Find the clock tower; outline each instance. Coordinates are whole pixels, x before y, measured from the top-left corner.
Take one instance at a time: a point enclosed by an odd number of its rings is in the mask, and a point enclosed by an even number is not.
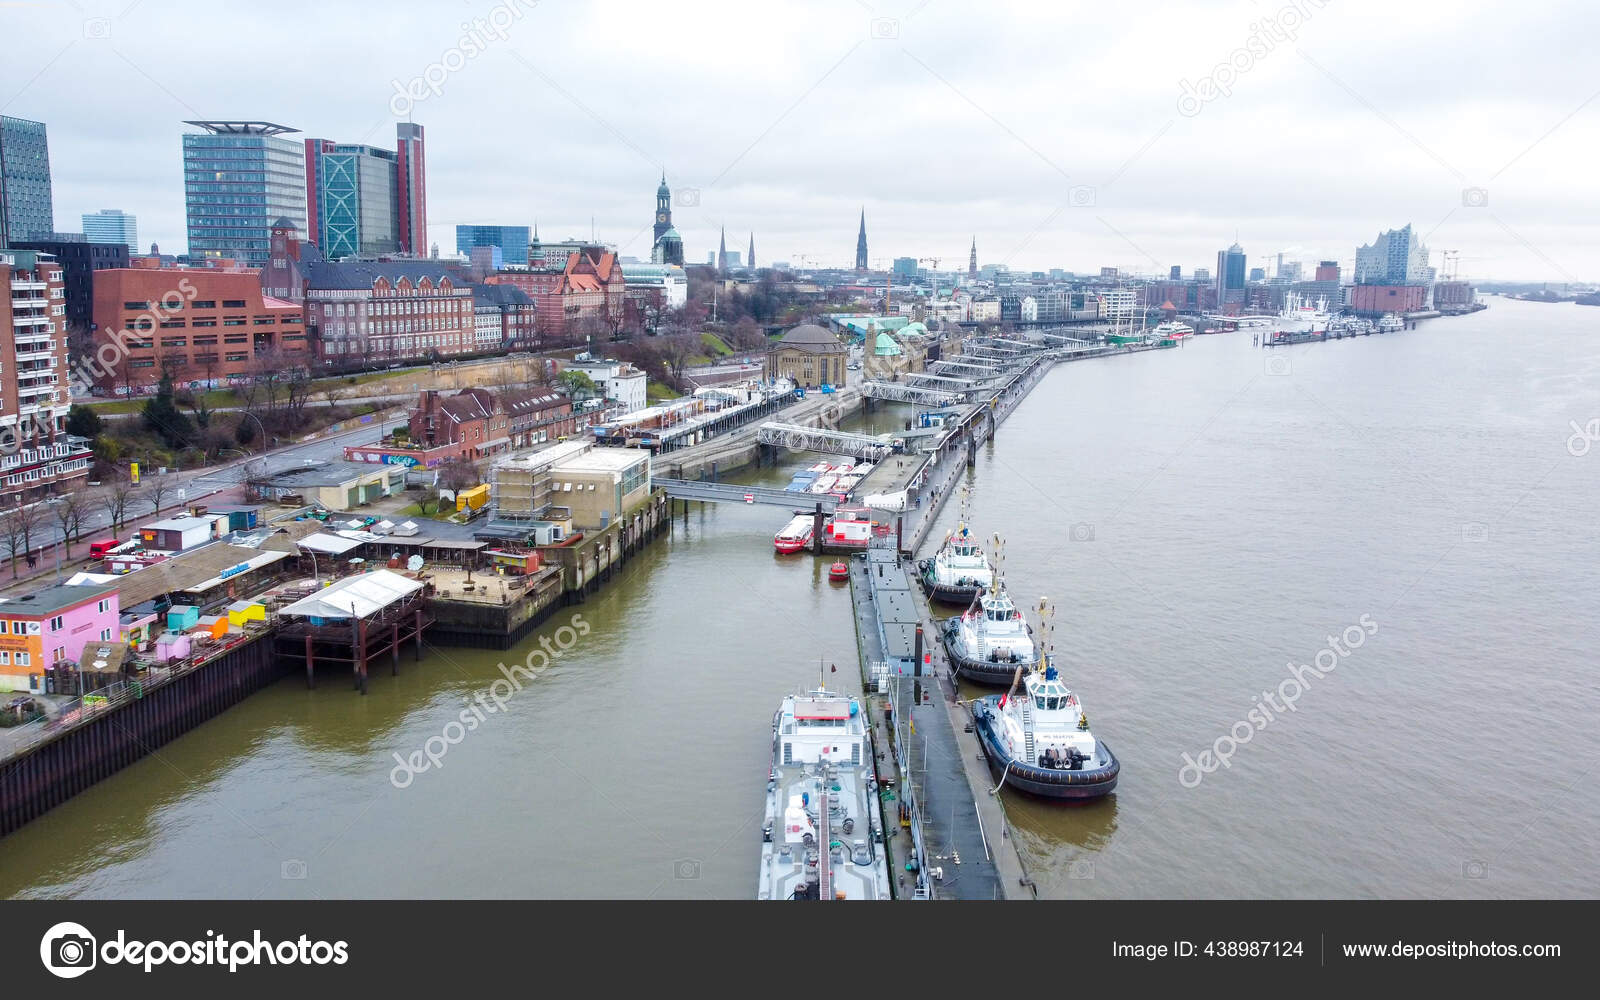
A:
[[[671,218],[671,193],[663,173],[660,185],[657,192],[657,203],[653,229],[653,244],[659,242],[664,234],[672,227]]]

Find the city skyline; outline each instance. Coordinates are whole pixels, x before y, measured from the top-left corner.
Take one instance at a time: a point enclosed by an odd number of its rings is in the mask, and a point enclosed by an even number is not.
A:
[[[861,204],[873,218],[871,267],[886,270],[893,256],[939,257],[958,269],[973,236],[986,250],[978,264],[1094,273],[1103,266],[1154,274],[1205,266],[1235,236],[1257,260],[1346,261],[1376,232],[1410,223],[1430,248],[1461,250],[1460,273],[1479,279],[1579,282],[1600,277],[1600,254],[1578,226],[1592,197],[1576,175],[1591,141],[1594,106],[1567,95],[1576,56],[1559,52],[1537,65],[1452,78],[1448,94],[1413,85],[1446,72],[1486,26],[1484,5],[1469,5],[1437,25],[1426,11],[1381,9],[1395,29],[1387,42],[1362,29],[1358,11],[1304,0],[1291,32],[1252,5],[1164,12],[1178,42],[1118,36],[1113,12],[1072,13],[1004,5],[980,26],[938,3],[905,10],[830,4],[777,56],[741,37],[733,7],[709,7],[692,19],[609,16],[599,37],[597,13],[477,3],[466,20],[419,7],[415,17],[373,21],[317,9],[318,34],[290,37],[298,18],[259,19],[221,11],[18,9],[7,16],[40,43],[0,70],[4,113],[49,125],[57,227],[112,203],[139,217],[143,240],[174,250],[184,246],[182,172],[176,153],[184,119],[255,116],[292,123],[306,135],[384,145],[407,117],[429,129],[429,245],[452,246],[455,225],[539,219],[551,238],[593,233],[625,255],[647,260],[651,246],[649,190],[664,169],[678,198],[673,219],[691,260],[715,245],[721,227],[760,231],[770,259],[849,268]],[[268,99],[229,79],[221,49],[196,48],[189,78],[219,78],[198,93],[141,56],[181,20],[186,33],[249,33],[266,48],[281,40],[327,71],[281,79]],[[677,65],[678,87],[653,88],[642,46],[716,45],[727,57],[715,71]],[[1134,54],[1172,69],[1105,100],[1091,82]],[[945,69],[959,45],[1018,50],[1004,74]],[[95,96],[106,113],[87,120],[80,113],[95,67],[125,68],[126,86]],[[1061,66],[1027,40],[1049,36],[1058,19],[1066,37],[1098,40]],[[1040,106],[1016,98],[1048,75],[1054,93],[1087,95]],[[356,32],[370,39],[364,61],[339,57],[331,41]],[[1537,14],[1494,27],[1513,36],[1550,30]],[[1246,46],[1264,24],[1285,38],[1259,57]],[[1228,79],[1213,72],[1238,51],[1251,63]],[[748,82],[736,92],[713,84],[727,71]],[[502,127],[508,99],[527,127]],[[940,128],[959,130],[961,143],[935,142]],[[102,169],[114,149],[120,170]],[[882,105],[886,114],[845,114]]]

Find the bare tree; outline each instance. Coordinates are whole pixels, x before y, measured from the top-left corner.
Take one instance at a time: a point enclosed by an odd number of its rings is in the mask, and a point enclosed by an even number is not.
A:
[[[166,481],[165,477],[158,475],[150,480],[150,487],[148,497],[151,501],[153,514],[159,515],[165,499],[171,494],[171,488]]]
[[[675,387],[681,390],[683,385],[683,374],[690,360],[696,356],[704,347],[699,337],[693,334],[681,334],[657,339],[656,350]]]
[[[63,558],[70,559],[70,544],[81,537],[82,522],[86,514],[86,504],[78,494],[70,493],[57,498],[51,509],[62,533]]]
[[[32,562],[32,541],[34,534],[42,528],[45,517],[41,504],[26,504],[8,508],[0,516],[0,539],[6,546],[10,556],[13,579],[17,579],[19,574],[19,557]]]
[[[114,481],[100,496],[100,509],[106,513],[113,533],[119,532],[126,522],[131,505],[138,494],[137,487],[125,481]]]

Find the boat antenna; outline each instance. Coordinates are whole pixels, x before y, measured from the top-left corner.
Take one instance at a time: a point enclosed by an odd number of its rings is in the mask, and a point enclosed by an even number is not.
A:
[[[1035,666],[1036,671],[1042,672],[1052,666],[1054,657],[1053,638],[1053,626],[1054,610],[1047,597],[1041,596],[1038,609],[1040,617],[1043,638],[1041,655],[1037,658]]]

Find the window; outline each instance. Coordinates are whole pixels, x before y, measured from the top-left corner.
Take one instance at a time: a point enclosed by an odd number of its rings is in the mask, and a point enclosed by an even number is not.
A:
[[[31,665],[31,654],[24,651],[17,651],[14,657],[14,663],[19,666],[26,666]]]
[[[58,664],[65,660],[66,656],[64,647],[56,647],[52,652],[51,663]]]
[[[97,612],[103,614],[109,610],[109,600],[100,600],[97,605]]]
[[[5,665],[10,663],[10,655],[9,651],[0,651],[0,665]]]
[[[101,630],[101,634],[100,637],[101,641],[110,641],[111,637],[111,630],[107,628]]]
[[[49,622],[49,629],[53,632],[62,630],[64,626],[64,617],[59,615],[51,618]]]
[[[223,302],[224,308],[246,308],[246,300],[224,300]]]

